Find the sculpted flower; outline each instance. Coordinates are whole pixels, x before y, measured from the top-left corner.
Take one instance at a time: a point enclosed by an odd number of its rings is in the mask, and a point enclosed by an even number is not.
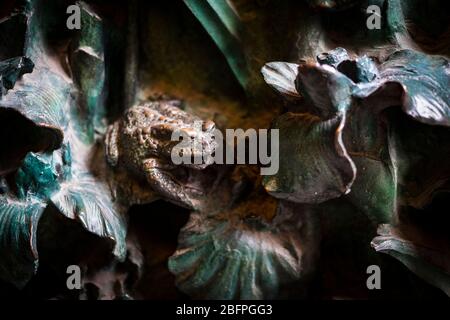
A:
[[[232,195],[228,205],[221,209],[192,212],[188,222],[180,231],[177,249],[169,259],[168,268],[175,277],[176,286],[191,297],[199,299],[271,299],[284,297],[291,292],[298,296],[304,295],[317,261],[319,240],[318,219],[313,215],[310,207],[277,200],[267,194],[261,186],[261,178],[257,173],[257,167],[250,171],[243,167],[237,167],[233,172],[231,181]],[[219,202],[215,201],[217,208]]]
[[[49,206],[56,208],[63,216],[78,222],[91,233],[112,242],[112,252],[117,259],[124,260],[126,253],[125,241],[126,231],[125,220],[121,214],[123,209],[112,198],[107,185],[93,174],[90,162],[95,145],[93,134],[98,114],[101,113],[100,98],[104,76],[104,66],[91,47],[99,43],[88,35],[102,29],[100,18],[91,14],[87,7],[83,7],[83,19],[90,19],[88,28],[82,30],[88,34],[80,34],[71,51],[75,51],[71,61],[83,60],[72,71],[76,84],[57,71],[47,55],[48,49],[42,35],[45,15],[31,14],[40,5],[31,1],[24,11],[0,22],[0,27],[9,22],[24,33],[15,35],[17,42],[21,37],[25,44],[21,56],[0,62],[0,110],[2,122],[2,133],[12,139],[2,151],[14,155],[4,164],[0,161],[0,279],[9,281],[21,289],[36,272],[38,264],[37,233],[39,221]],[[85,113],[73,111],[79,106],[85,109],[88,119],[84,119]],[[85,87],[92,88],[92,81],[99,85],[93,91]],[[10,173],[11,179],[4,178],[5,173]],[[25,126],[17,128],[18,123]],[[0,159],[6,158],[2,153]]]
[[[278,174],[268,177],[264,182],[266,189],[276,197],[302,203],[318,203],[349,193],[357,175],[356,157],[364,156],[369,159],[387,160],[392,163],[394,155],[387,152],[387,127],[383,123],[384,112],[391,107],[399,107],[412,118],[424,124],[450,126],[450,95],[447,89],[450,83],[448,60],[442,57],[427,56],[421,53],[408,50],[399,51],[393,54],[385,61],[378,65],[367,56],[351,60],[345,50],[339,48],[331,52],[319,55],[316,62],[309,62],[299,65],[277,62],[267,64],[262,70],[266,82],[286,96],[303,98],[311,111],[284,114],[276,120],[274,127],[280,129],[280,153],[288,156],[280,157],[280,170]]]
[[[357,210],[364,212],[376,223],[402,224],[401,211],[410,208],[421,209],[432,201],[434,194],[441,191],[450,180],[450,129],[450,67],[448,59],[409,50],[400,50],[389,56],[386,60],[379,62],[365,56],[352,59],[343,48],[339,48],[333,51],[319,55],[316,62],[307,62],[299,65],[277,62],[267,64],[262,70],[266,82],[290,99],[297,99],[301,106],[297,112],[289,112],[282,115],[275,121],[274,127],[280,129],[280,169],[278,174],[265,178],[264,185],[269,193],[278,198],[301,203],[319,203],[342,196],[353,204]],[[405,246],[379,244],[383,242],[379,238],[373,242],[378,251],[384,252]],[[448,262],[442,272],[449,273]],[[417,268],[407,264],[415,273]],[[414,250],[408,250],[415,258]]]
[[[303,288],[300,281],[305,281],[312,272],[317,251],[318,240],[314,219],[309,213],[298,206],[280,203],[275,217],[271,222],[261,217],[240,217],[234,214],[226,217],[215,216],[211,217],[196,213],[191,214],[190,220],[180,233],[178,249],[169,260],[169,268],[176,278],[177,286],[184,292],[195,298],[218,299],[272,299],[282,296],[284,286],[295,285],[298,291]]]

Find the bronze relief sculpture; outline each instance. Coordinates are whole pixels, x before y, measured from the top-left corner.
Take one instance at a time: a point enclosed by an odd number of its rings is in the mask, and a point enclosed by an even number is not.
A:
[[[387,0],[342,1],[320,0],[296,1],[178,1],[169,5],[161,1],[78,1],[81,28],[66,28],[68,1],[12,0],[0,6],[0,132],[4,133],[0,155],[0,296],[4,284],[12,284],[16,293],[39,292],[39,281],[47,271],[62,278],[70,264],[82,268],[81,288],[58,290],[43,294],[45,298],[110,299],[192,298],[197,299],[339,299],[393,298],[399,291],[407,298],[421,297],[412,287],[440,298],[450,294],[450,245],[448,216],[450,177],[450,100],[449,27],[445,1]],[[246,152],[252,153],[251,132],[268,129],[279,131],[279,143],[270,152],[280,159],[276,174],[260,175],[261,160],[249,164],[250,154],[237,161],[239,148],[225,162],[214,162],[229,128],[248,133],[241,140]],[[199,142],[199,149],[188,147],[180,151],[203,162],[173,163],[174,133]],[[386,271],[387,291],[367,290],[366,268],[374,264]],[[368,28],[369,6],[379,7],[380,28]],[[210,138],[216,129],[224,134],[220,140]],[[433,21],[425,17],[427,11],[435,14]]]

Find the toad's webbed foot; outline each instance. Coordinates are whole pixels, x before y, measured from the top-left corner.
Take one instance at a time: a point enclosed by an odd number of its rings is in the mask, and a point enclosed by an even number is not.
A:
[[[163,197],[170,201],[187,208],[194,209],[194,204],[184,188],[168,171],[173,169],[173,165],[164,163],[157,159],[152,158],[150,159],[146,159],[143,163],[143,168],[146,174],[147,180],[153,189]]]

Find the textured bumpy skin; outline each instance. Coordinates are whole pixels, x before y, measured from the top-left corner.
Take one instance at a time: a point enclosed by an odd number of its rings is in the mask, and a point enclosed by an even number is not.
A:
[[[152,102],[130,108],[119,121],[109,127],[106,139],[106,156],[110,165],[125,167],[139,176],[145,177],[154,190],[162,196],[182,206],[193,207],[190,197],[175,177],[177,172],[187,169],[200,170],[205,168],[210,164],[211,156],[217,146],[212,136],[216,125],[211,121],[204,122],[199,118],[185,112],[176,106],[180,102],[174,101],[160,101]],[[172,135],[176,130],[184,135],[200,142],[202,148],[189,148],[183,152],[188,152],[194,157],[202,157],[202,163],[174,165],[171,159],[171,150],[180,142],[171,140]]]

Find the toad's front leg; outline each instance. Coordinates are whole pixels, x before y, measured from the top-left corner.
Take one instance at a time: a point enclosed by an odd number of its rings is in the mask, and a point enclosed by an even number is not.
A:
[[[189,196],[186,192],[184,187],[168,172],[175,167],[173,165],[162,162],[158,159],[154,158],[150,158],[143,161],[142,165],[148,182],[155,191],[168,200],[182,206],[190,209],[194,209],[194,206]]]

